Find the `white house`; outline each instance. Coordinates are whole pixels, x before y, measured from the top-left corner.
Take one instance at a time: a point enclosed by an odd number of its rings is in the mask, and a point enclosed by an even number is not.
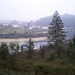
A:
[[[20,26],[18,25],[13,25],[12,24],[13,28],[18,28]]]

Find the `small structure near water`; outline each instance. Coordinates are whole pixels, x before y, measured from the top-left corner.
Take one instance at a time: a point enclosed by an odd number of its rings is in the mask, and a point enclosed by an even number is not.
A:
[[[24,44],[22,45],[21,46],[21,51],[27,50],[28,44]]]

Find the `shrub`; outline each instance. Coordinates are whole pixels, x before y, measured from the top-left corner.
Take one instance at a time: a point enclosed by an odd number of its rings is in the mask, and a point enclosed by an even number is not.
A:
[[[35,75],[75,75],[75,68],[73,67],[65,67],[67,68],[61,67],[53,67],[41,65],[37,65],[35,68]]]
[[[44,45],[42,46],[40,46],[40,55],[43,59],[44,58],[46,53]]]
[[[7,66],[7,62],[9,53],[8,47],[6,43],[2,42],[0,48],[0,67],[6,68],[5,67]]]
[[[51,50],[48,58],[48,61],[54,61],[54,60],[56,56],[56,52],[53,50],[52,51]]]
[[[57,38],[54,45],[54,49],[56,52],[58,56],[59,58],[64,51],[63,50],[62,38],[61,40],[61,38]]]
[[[33,49],[34,47],[33,41],[30,39],[29,40],[28,51],[27,50],[28,56],[28,58],[32,58],[34,51]]]

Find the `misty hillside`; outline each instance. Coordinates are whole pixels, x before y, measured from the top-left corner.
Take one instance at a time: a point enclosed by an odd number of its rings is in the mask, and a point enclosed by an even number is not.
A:
[[[65,27],[75,27],[75,15],[65,14],[64,15],[60,15],[61,18],[63,22]],[[48,26],[52,19],[52,16],[47,16],[49,17],[45,17],[40,19],[35,22],[31,23],[33,24],[43,26]]]

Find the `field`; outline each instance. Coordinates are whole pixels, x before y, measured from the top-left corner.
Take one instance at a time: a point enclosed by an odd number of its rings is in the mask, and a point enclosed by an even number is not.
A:
[[[22,34],[20,33],[24,34],[26,32],[30,32],[28,33],[33,32],[40,32],[47,31],[47,29],[40,29],[42,28],[38,29],[38,28],[30,30],[26,29],[22,27],[18,28],[8,27],[1,27],[0,30],[0,34],[5,33],[9,34],[10,33],[16,33],[14,32],[18,33]]]

